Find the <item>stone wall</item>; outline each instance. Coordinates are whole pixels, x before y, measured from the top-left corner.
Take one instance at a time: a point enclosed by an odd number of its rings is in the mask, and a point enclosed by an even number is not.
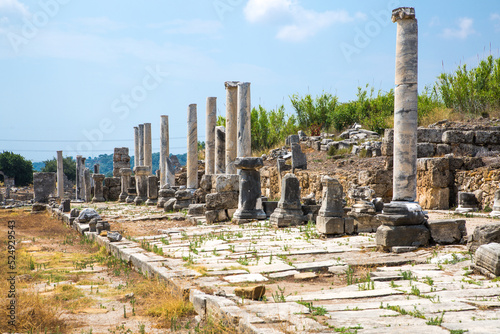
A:
[[[500,154],[500,127],[484,127],[477,129],[432,128],[426,128],[420,127],[417,131],[417,154],[418,158],[427,157],[443,156],[452,152],[456,156],[466,156],[470,157],[479,156],[486,156],[496,154]],[[384,135],[382,146],[382,155],[392,156],[393,152],[393,129],[386,129]]]
[[[103,196],[106,201],[118,201],[120,192],[121,192],[121,178],[119,177],[108,177],[104,179],[103,194]]]
[[[113,176],[116,177],[120,177],[120,169],[123,168],[130,168],[130,161],[129,150],[126,146],[121,148],[114,148],[113,161]]]
[[[462,171],[458,171],[455,176],[455,184],[457,184],[458,191],[469,192],[474,192],[482,210],[487,207],[493,208],[494,193],[500,185],[500,166],[489,166],[487,167],[482,167],[474,170]]]

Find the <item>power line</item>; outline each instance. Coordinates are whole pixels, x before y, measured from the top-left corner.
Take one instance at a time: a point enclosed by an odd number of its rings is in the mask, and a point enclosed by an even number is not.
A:
[[[0,141],[9,142],[41,142],[39,143],[46,142],[55,142],[59,143],[72,142],[80,142],[89,141],[87,140],[42,140],[20,139],[0,139]],[[97,142],[124,142],[122,141],[132,142],[135,140],[133,139],[115,139],[111,140],[100,140]],[[187,137],[170,137],[169,140],[187,139]],[[160,140],[160,138],[154,138],[151,140]],[[200,136],[197,138],[205,138],[205,136]]]

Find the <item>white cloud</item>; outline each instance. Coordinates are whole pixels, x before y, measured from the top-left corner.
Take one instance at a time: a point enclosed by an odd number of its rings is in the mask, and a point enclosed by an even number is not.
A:
[[[458,29],[456,28],[445,28],[442,33],[441,35],[445,38],[452,38],[465,39],[469,36],[475,33],[475,31],[473,28],[473,19],[465,17],[464,18],[460,18],[458,21]]]
[[[218,33],[223,27],[222,23],[218,21],[214,20],[203,20],[199,19],[187,20],[178,19],[172,21],[156,24],[152,24],[148,27],[155,28],[159,28],[164,29],[164,32],[168,34],[197,34],[212,35]]]
[[[276,37],[283,40],[296,42],[304,40],[315,35],[322,30],[327,28],[336,23],[346,23],[354,21],[356,19],[365,19],[366,15],[359,12],[353,15],[344,10],[319,12],[302,7],[297,0],[249,0],[244,10],[245,18],[252,23],[279,23],[279,28]]]
[[[500,32],[500,14],[496,13],[492,13],[494,14],[491,14],[490,19],[491,20],[494,22],[495,30],[496,32]]]
[[[430,21],[429,26],[433,27],[434,26],[439,26],[440,24],[440,18],[436,16],[432,17]]]
[[[24,4],[17,0],[0,0],[0,13],[17,14],[19,14],[23,16],[29,16],[30,14],[28,7]]]

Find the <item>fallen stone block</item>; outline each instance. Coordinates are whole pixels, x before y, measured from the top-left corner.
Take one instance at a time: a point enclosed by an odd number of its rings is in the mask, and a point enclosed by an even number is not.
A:
[[[234,191],[229,192],[223,192],[211,194],[206,194],[206,206],[207,210],[216,210],[232,208],[238,208],[238,192]]]
[[[466,221],[462,219],[452,219],[448,220],[444,220],[428,221],[427,226],[429,229],[432,239],[438,244],[454,244],[465,243],[466,231]]]
[[[495,222],[497,223],[493,223],[476,227],[472,235],[469,236],[468,245],[468,251],[475,252],[479,246],[486,244],[493,243],[500,243],[500,222]]]
[[[235,288],[234,292],[236,296],[247,299],[258,300],[260,300],[265,294],[266,289],[264,285],[258,285],[260,286],[248,287],[239,287]]]
[[[204,215],[205,213],[205,204],[190,204],[188,208],[188,215],[199,216]]]
[[[475,263],[476,265],[485,269],[492,273],[496,276],[500,276],[500,243],[492,243],[488,244],[479,246],[475,253]]]
[[[430,238],[430,231],[423,225],[390,226],[386,225],[382,225],[377,229],[376,236],[376,244],[381,245],[384,249],[388,249],[394,246],[427,246]]]

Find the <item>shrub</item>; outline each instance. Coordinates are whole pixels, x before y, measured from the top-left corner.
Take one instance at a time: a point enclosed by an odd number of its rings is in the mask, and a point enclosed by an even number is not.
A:
[[[32,183],[33,179],[33,166],[31,161],[27,160],[19,154],[15,154],[11,152],[4,152],[0,154],[0,171],[3,171],[5,175],[10,177],[14,177],[14,181],[16,186],[26,186]]]
[[[63,159],[63,170],[65,175],[67,176],[68,180],[75,181],[76,179],[76,164],[75,160],[71,157],[66,157],[64,158]],[[57,172],[57,162],[56,158],[51,159],[53,160],[47,160],[43,162],[45,165],[41,170],[41,172]]]

